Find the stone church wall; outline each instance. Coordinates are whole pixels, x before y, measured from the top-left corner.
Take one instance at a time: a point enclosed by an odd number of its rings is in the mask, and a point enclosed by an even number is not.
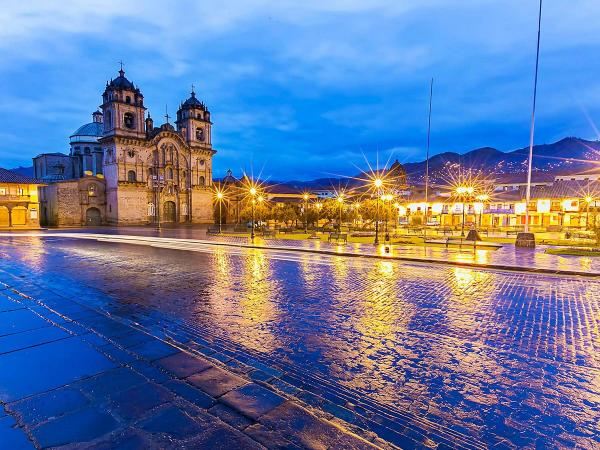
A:
[[[195,189],[192,193],[192,223],[213,223],[212,200],[213,202],[211,190],[205,189],[199,190]]]

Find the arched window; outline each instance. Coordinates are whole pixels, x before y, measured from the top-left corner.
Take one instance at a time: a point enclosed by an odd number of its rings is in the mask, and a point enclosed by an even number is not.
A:
[[[126,96],[125,103],[130,104],[131,102],[131,98],[130,96]]]
[[[88,186],[88,196],[93,197],[97,195],[97,186],[93,184],[92,184]]]
[[[127,174],[127,181],[130,182],[136,182],[136,172],[133,170],[129,170]]]
[[[154,203],[149,202],[147,206],[148,210],[148,216],[153,217],[151,216],[155,216],[155,208]]]
[[[167,175],[169,177],[167,178],[172,180],[173,178],[174,173],[172,168],[168,168]]]
[[[133,113],[129,112],[128,112],[124,114],[124,126],[129,129],[133,129],[134,127],[134,117]]]
[[[197,128],[196,131],[196,139],[200,141],[204,141],[204,129],[202,128]]]
[[[201,186],[205,186],[205,178],[204,176],[200,176],[199,179],[199,185]]]

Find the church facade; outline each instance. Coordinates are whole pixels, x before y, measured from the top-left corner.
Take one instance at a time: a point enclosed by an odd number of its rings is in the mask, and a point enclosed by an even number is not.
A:
[[[142,225],[156,223],[206,223],[212,221],[212,158],[216,151],[212,147],[211,118],[209,109],[197,99],[193,89],[189,98],[179,105],[174,127],[166,114],[166,122],[156,128],[145,106],[143,94],[126,76],[121,68],[118,77],[107,83],[102,98],[101,110],[93,113],[93,122],[80,127],[71,137],[69,156],[58,153],[42,154],[34,158],[35,176],[48,183],[40,192],[41,223],[54,226],[97,225]]]

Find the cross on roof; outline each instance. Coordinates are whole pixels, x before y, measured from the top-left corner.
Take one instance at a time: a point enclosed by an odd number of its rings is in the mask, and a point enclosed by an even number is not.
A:
[[[124,64],[122,60],[118,61],[118,62],[120,65],[120,71],[123,71],[123,68]]]
[[[195,88],[194,84],[191,85],[192,89],[192,94],[196,93],[195,92]]]
[[[168,109],[167,105],[165,105],[165,109],[166,113],[164,117],[166,118],[166,122],[167,124],[169,123],[169,119],[170,117],[168,113]]]

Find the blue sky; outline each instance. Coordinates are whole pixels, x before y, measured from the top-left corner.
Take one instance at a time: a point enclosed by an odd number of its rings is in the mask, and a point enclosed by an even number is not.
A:
[[[157,2],[90,1],[7,1],[0,12],[0,123],[0,166],[31,165],[31,157],[42,152],[68,151],[68,136],[82,124],[91,121],[91,112],[98,107],[106,80],[117,75],[118,61],[123,58],[127,77],[140,87],[155,122],[161,122],[166,103],[172,116],[180,101],[188,97],[192,82],[213,113],[214,175],[220,177],[229,169],[259,172],[274,179],[303,179],[356,172],[356,166],[364,166],[364,154],[371,162],[390,158],[404,162],[422,160],[425,152],[429,79],[435,77],[431,152],[464,151],[487,145],[506,151],[528,145],[538,0],[468,0],[462,1],[410,0],[323,0],[315,2],[243,0]],[[568,2],[546,1],[544,5],[536,143],[552,142],[568,135],[598,139],[594,123],[600,123],[600,3],[596,0],[572,0]]]

